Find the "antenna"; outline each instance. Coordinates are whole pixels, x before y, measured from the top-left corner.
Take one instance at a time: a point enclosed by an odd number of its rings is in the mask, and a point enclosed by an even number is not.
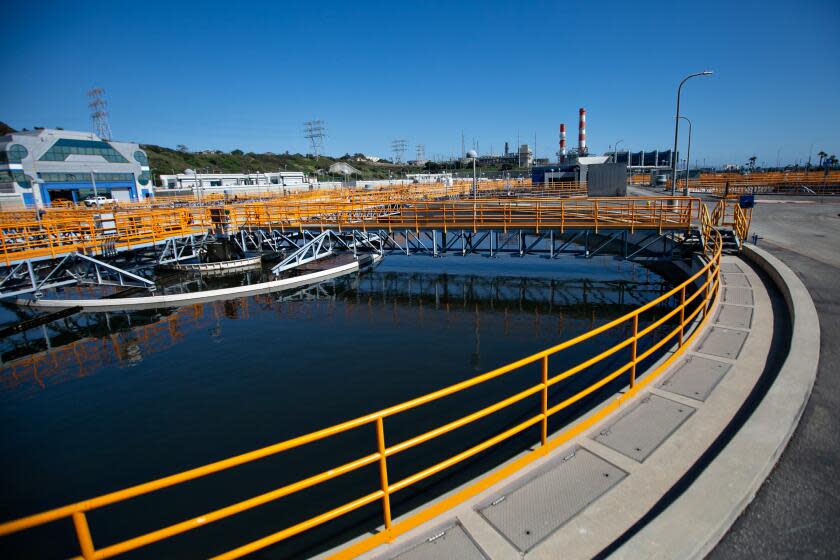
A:
[[[425,161],[425,146],[422,144],[418,144],[416,147],[416,159],[418,164],[420,164]]]
[[[108,120],[108,113],[105,109],[107,103],[104,97],[104,89],[98,87],[94,87],[87,92],[89,99],[88,105],[91,111],[90,115],[92,123],[93,132],[103,140],[111,140],[111,129]]]
[[[392,141],[391,146],[392,151],[395,156],[395,163],[402,163],[402,157],[407,147],[407,141],[404,139],[400,139]]]
[[[318,119],[304,122],[304,137],[309,140],[312,151],[316,158],[316,161],[318,159],[322,150],[324,139],[326,135],[326,124],[324,121]]]

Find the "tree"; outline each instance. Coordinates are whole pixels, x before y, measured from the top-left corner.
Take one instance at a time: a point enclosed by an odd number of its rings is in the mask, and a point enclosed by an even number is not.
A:
[[[178,144],[176,147],[176,150],[180,152],[185,153],[189,151],[188,147],[187,146],[182,144]]]
[[[817,155],[819,156],[820,160],[819,167],[822,167],[823,161],[828,155],[826,152],[821,150]]]
[[[235,149],[231,151],[231,154],[234,155],[240,156],[244,155],[244,152],[242,150],[238,149]]]
[[[757,156],[754,155],[749,158],[749,166],[751,170],[754,170],[755,168],[755,163],[757,159]]]

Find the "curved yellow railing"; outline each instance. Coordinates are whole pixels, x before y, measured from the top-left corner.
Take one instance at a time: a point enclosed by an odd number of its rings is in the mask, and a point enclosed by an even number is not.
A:
[[[372,503],[381,502],[384,529],[337,553],[335,558],[349,558],[392,539],[475,495],[542,456],[598,422],[658,376],[684,349],[700,331],[718,294],[722,241],[705,206],[700,206],[700,218],[707,262],[697,272],[673,289],[627,314],[572,339],[489,372],[400,404],[289,440],[163,478],[37,514],[0,524],[0,537],[70,517],[75,528],[82,558],[86,560],[109,558],[207,525],[347,474],[368,465],[379,465],[380,488],[341,506],[220,555],[224,559],[238,558],[267,547]],[[296,482],[184,521],[110,545],[96,547],[91,537],[86,514],[91,511],[229,469],[340,434],[363,426],[375,426],[376,437],[369,452],[352,461]],[[540,445],[534,450],[475,481],[457,492],[398,521],[391,517],[391,495],[443,471],[536,425],[540,425]],[[534,363],[540,363],[541,379],[526,389],[436,428],[397,443],[388,443],[384,424],[388,419],[508,374]],[[400,480],[390,481],[388,465],[389,458],[474,422],[531,397],[539,397],[539,412],[503,432],[490,434],[485,441]],[[549,418],[621,376],[626,376],[628,389],[585,418],[548,437]],[[562,372],[550,373],[550,357],[609,331],[628,326],[632,335],[592,357]],[[549,389],[622,350],[629,349],[632,358],[583,389],[557,403],[550,403]],[[645,376],[637,378],[637,365],[670,342],[674,349],[671,355]],[[677,296],[680,304],[643,328],[639,328],[639,317],[664,302]],[[673,318],[677,326],[640,352],[639,343]]]

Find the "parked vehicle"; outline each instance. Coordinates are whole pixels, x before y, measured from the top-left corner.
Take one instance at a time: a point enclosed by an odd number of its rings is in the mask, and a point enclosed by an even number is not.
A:
[[[85,206],[89,207],[98,206],[96,207],[114,204],[115,201],[112,199],[101,195],[99,196],[88,196],[84,201]]]

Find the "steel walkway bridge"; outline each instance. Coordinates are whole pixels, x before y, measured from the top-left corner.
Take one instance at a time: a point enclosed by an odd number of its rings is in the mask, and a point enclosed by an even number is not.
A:
[[[631,258],[664,237],[686,238],[699,230],[692,225],[699,217],[702,204],[699,199],[682,197],[599,199],[572,198],[562,199],[538,198],[400,199],[387,192],[325,200],[276,199],[172,208],[126,208],[106,212],[95,210],[61,210],[34,217],[31,213],[0,213],[0,298],[77,283],[154,287],[152,280],[137,273],[141,268],[195,258],[203,245],[219,234],[234,239],[246,253],[286,253],[286,260],[275,272],[328,255],[337,250],[427,252],[436,255],[448,252],[505,251],[528,252],[541,251],[553,256],[580,244],[587,256],[595,254],[612,244],[622,243],[624,258]]]

